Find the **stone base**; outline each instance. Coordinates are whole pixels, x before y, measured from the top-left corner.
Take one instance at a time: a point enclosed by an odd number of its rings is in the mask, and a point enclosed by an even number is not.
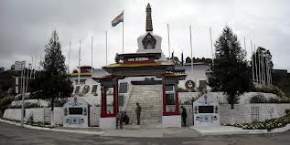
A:
[[[112,129],[116,128],[116,117],[108,117],[104,118],[100,118],[100,126],[99,124],[100,128],[105,129]]]
[[[179,115],[175,115],[171,116],[162,116],[162,126],[163,128],[172,127],[181,127],[181,116]]]

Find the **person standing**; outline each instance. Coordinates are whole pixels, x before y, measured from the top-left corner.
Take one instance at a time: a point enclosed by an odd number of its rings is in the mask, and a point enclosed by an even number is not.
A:
[[[139,103],[137,101],[136,106],[137,106],[135,111],[137,120],[137,125],[140,125],[140,121],[141,111],[142,109]]]
[[[182,119],[182,126],[185,127],[186,126],[187,112],[184,106],[181,106],[182,111],[181,115]]]

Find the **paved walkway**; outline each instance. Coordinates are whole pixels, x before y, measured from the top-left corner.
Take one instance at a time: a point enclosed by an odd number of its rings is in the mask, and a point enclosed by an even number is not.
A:
[[[163,128],[159,125],[152,125],[148,126],[140,125],[142,126],[134,125],[128,125],[124,126],[124,129],[101,129],[97,127],[83,128],[62,128],[64,127],[48,128],[38,127],[36,126],[24,125],[25,129],[26,128],[41,130],[45,130],[58,132],[75,133],[93,135],[112,137],[137,137],[141,138],[166,137],[197,137],[207,135],[222,135],[245,134],[264,134],[269,132],[266,130],[244,130],[240,128],[228,126],[208,127],[197,127],[175,128]],[[277,129],[272,131],[271,133],[286,132],[284,131],[290,130],[290,125],[285,126],[287,127]],[[0,122],[11,124],[18,126],[20,126],[20,123],[0,119]]]
[[[150,128],[143,128],[141,129],[132,129],[112,130],[104,130],[104,134],[101,134],[101,136],[110,136],[129,137],[145,137],[149,138],[156,137],[197,137],[202,135],[193,129],[187,128],[154,128],[156,129]]]
[[[290,145],[290,131],[282,133],[274,134],[247,135],[238,135],[216,136],[189,137],[187,138],[178,137],[158,138],[143,138],[120,137],[106,137],[86,134],[82,134],[61,132],[56,132],[43,130],[39,130],[20,127],[18,126],[0,122],[0,145],[67,145],[65,144],[72,145]]]
[[[247,130],[242,129],[240,128],[229,126],[216,126],[214,127],[190,127],[193,129],[200,133],[200,134],[205,135],[224,135],[241,134],[246,134],[250,132]]]

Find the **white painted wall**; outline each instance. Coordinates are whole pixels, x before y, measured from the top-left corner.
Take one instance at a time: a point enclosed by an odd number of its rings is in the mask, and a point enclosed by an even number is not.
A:
[[[29,116],[33,115],[33,118],[34,122],[43,122],[43,118],[45,121],[46,122],[50,122],[50,108],[27,108],[29,109],[25,109],[25,122],[29,117]],[[4,113],[3,118],[14,120],[16,120],[20,121],[21,119],[21,109],[6,109]],[[63,120],[63,111],[62,107],[55,107],[54,110],[54,120],[55,124],[62,124]]]
[[[112,129],[116,128],[116,117],[107,117],[105,118],[100,118],[100,128],[105,129]]]
[[[290,109],[290,104],[266,104],[262,103],[264,104],[236,104],[233,110],[231,109],[229,104],[220,104],[219,106],[219,110],[220,120],[221,124],[225,124],[242,123],[249,123],[255,121],[263,121],[267,119],[275,118],[280,117],[285,115],[285,111],[286,109]]]
[[[163,128],[172,127],[181,127],[181,116],[179,115],[175,115],[171,116],[162,116],[162,126]]]

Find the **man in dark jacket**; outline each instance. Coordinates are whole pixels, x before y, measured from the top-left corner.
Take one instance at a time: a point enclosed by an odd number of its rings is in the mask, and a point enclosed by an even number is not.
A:
[[[184,106],[181,106],[182,111],[181,115],[182,119],[182,126],[186,127],[184,126],[186,126],[187,112]]]
[[[142,109],[139,103],[137,101],[136,106],[137,106],[135,111],[137,120],[137,125],[140,125],[140,121],[141,111]]]

